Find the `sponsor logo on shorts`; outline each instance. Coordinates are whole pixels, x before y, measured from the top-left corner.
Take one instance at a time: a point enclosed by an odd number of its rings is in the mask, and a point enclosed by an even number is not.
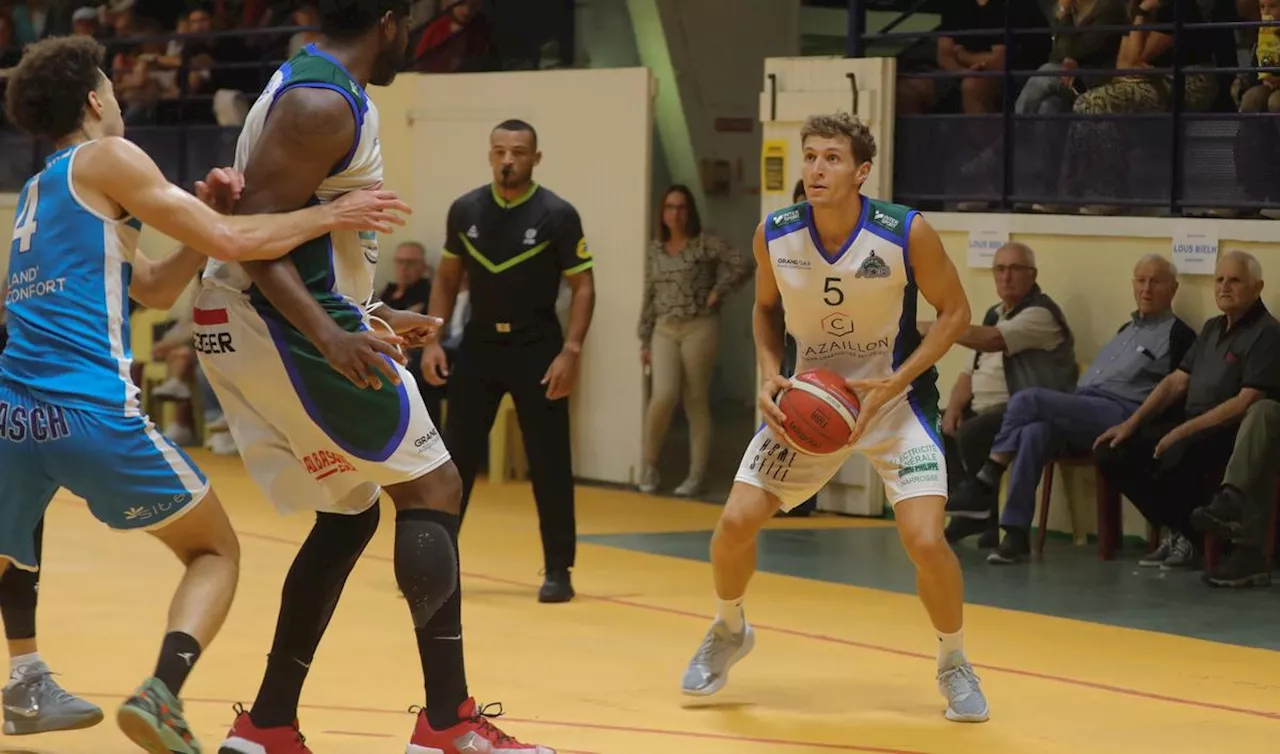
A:
[[[936,446],[930,445],[908,449],[898,457],[898,477],[900,481],[907,483],[929,483],[941,481],[943,470],[940,454]]]
[[[135,506],[128,509],[124,512],[124,518],[126,522],[144,522],[161,518],[167,514],[178,509],[183,503],[176,498],[186,496],[176,496],[173,502],[162,503],[152,506]]]
[[[421,452],[425,452],[429,450],[439,443],[440,438],[438,429],[432,429],[428,434],[418,437],[414,442],[415,448]]]
[[[29,438],[38,443],[42,443],[60,440],[71,435],[64,411],[61,407],[51,406],[38,406],[30,408],[22,406],[11,406],[6,402],[0,401],[0,439],[16,443],[24,441]]]
[[[193,347],[197,352],[209,355],[215,355],[227,353],[236,353],[231,334],[226,332],[198,332],[193,335]]]
[[[780,482],[784,482],[798,452],[789,447],[766,437],[759,440],[756,446],[756,451],[749,465],[750,470],[758,473],[763,477],[767,477]]]
[[[302,461],[307,471],[315,477],[317,481],[323,480],[333,475],[356,471],[355,467],[346,457],[331,451],[321,450],[305,456]]]

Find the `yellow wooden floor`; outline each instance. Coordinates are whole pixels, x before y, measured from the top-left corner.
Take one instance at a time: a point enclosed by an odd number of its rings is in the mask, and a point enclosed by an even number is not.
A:
[[[530,492],[517,484],[479,488],[462,542],[465,629],[472,690],[481,701],[503,701],[509,716],[501,723],[514,734],[571,752],[605,754],[780,754],[824,751],[951,754],[1045,754],[1061,752],[1274,753],[1280,736],[1280,653],[987,608],[969,609],[966,640],[993,706],[993,718],[983,726],[947,723],[933,681],[935,640],[915,597],[772,575],[757,576],[748,601],[749,615],[759,628],[757,649],[715,701],[692,704],[677,692],[679,677],[708,624],[713,605],[708,565],[583,544],[576,576],[580,599],[568,605],[540,606],[535,599],[541,562]],[[42,651],[68,687],[111,709],[152,669],[169,597],[180,571],[162,547],[145,535],[112,534],[95,523],[76,499],[64,495],[50,509],[41,600]],[[313,668],[302,708],[303,729],[315,754],[399,754],[414,724],[406,708],[420,702],[420,672],[407,611],[398,600],[390,562],[392,526],[385,524],[354,575]],[[267,506],[235,460],[200,456],[243,538],[241,590],[225,630],[206,654],[186,689],[190,722],[212,753],[232,719],[232,703],[253,697],[271,638],[282,577],[310,523],[305,518],[281,519]],[[700,530],[713,525],[716,507],[585,488],[579,494],[582,533]],[[114,754],[135,751],[109,722],[92,731],[0,741],[0,752]],[[792,520],[777,525],[801,527],[867,525],[856,522]]]

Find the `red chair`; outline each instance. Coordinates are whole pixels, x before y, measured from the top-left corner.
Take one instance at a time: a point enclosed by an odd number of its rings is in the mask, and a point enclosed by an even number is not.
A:
[[[1098,553],[1101,560],[1113,559],[1120,542],[1121,522],[1121,508],[1119,495],[1111,490],[1102,476],[1098,473],[1096,487]],[[1042,555],[1048,529],[1048,520],[1055,468],[1068,468],[1093,467],[1092,454],[1087,453],[1060,456],[1052,459],[1046,464],[1042,481],[1038,536],[1035,551],[1037,555]]]

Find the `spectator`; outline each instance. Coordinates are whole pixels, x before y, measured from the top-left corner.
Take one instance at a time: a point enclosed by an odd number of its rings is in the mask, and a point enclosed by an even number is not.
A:
[[[1197,530],[1231,542],[1233,550],[1224,561],[1206,571],[1203,579],[1213,586],[1240,587],[1268,585],[1271,581],[1270,566],[1263,549],[1271,524],[1268,514],[1274,502],[1280,477],[1280,466],[1275,462],[1280,456],[1280,402],[1264,398],[1248,408],[1236,438],[1223,481],[1211,503],[1192,512],[1191,523]]]
[[[1127,164],[1129,152],[1137,140],[1115,120],[1075,121],[1069,131],[1062,176],[1062,191],[1067,196],[1121,199],[1130,197],[1129,172],[1115,167]],[[1172,68],[1176,64],[1190,69],[1184,75],[1184,103],[1188,111],[1206,111],[1212,107],[1218,92],[1218,78],[1208,70],[1214,65],[1217,52],[1216,37],[1208,34],[1189,32],[1179,45],[1180,55],[1175,56],[1173,35],[1161,32],[1134,29],[1121,41],[1116,63],[1116,69]],[[1170,108],[1173,76],[1165,74],[1122,75],[1103,85],[1092,88],[1075,100],[1073,111],[1082,115],[1155,113]],[[1133,0],[1130,19],[1134,25],[1175,23],[1177,12],[1183,24],[1204,23],[1203,15],[1195,3],[1170,0]],[[1080,210],[1087,214],[1113,214],[1122,211],[1119,205],[1099,203],[1085,206]],[[1057,208],[1040,207],[1041,211],[1053,211]]]
[[[1237,175],[1250,200],[1261,203],[1280,198],[1280,140],[1272,118],[1251,118],[1241,120],[1234,147],[1234,157]],[[1239,108],[1242,113],[1280,113],[1280,73],[1262,73],[1255,74],[1241,74],[1236,81],[1236,89],[1239,93]],[[1256,29],[1256,40],[1249,64],[1258,67],[1280,67],[1280,25],[1271,25]],[[1259,19],[1280,23],[1280,0],[1260,0]],[[1261,210],[1227,212],[1236,216],[1259,215]]]
[[[11,68],[17,65],[22,56],[22,47],[16,40],[13,22],[6,16],[0,13],[0,70]],[[5,80],[0,79],[0,92],[2,92]]]
[[[1280,112],[1280,73],[1261,72],[1254,75],[1242,74],[1243,81],[1246,86],[1240,99],[1240,111],[1248,113]],[[1259,67],[1280,67],[1280,25],[1269,25],[1257,28],[1257,40],[1254,48],[1252,65]],[[1259,0],[1260,20],[1271,22],[1280,22],[1280,0]]]
[[[46,0],[25,0],[14,5],[12,9],[12,18],[15,28],[17,43],[22,47],[50,36],[61,36],[69,30],[69,15],[61,10],[56,4],[52,4]]]
[[[1201,548],[1190,523],[1191,512],[1205,503],[1232,454],[1239,425],[1248,408],[1260,399],[1280,397],[1280,325],[1260,300],[1263,283],[1261,266],[1251,254],[1232,250],[1220,256],[1215,273],[1215,298],[1222,315],[1209,320],[1175,372],[1163,380],[1132,416],[1101,434],[1095,444],[1095,461],[1099,472],[1115,490],[1129,498],[1151,525],[1168,529],[1158,548],[1140,560],[1140,565],[1166,569],[1192,567],[1200,560]],[[1185,398],[1184,408],[1176,405]]]
[[[958,109],[967,114],[991,113],[999,111],[1003,80],[998,77],[913,78],[903,77],[898,81],[897,101],[898,113],[913,114],[942,109],[951,110]],[[1006,52],[1002,33],[990,35],[959,35],[938,37],[934,63],[921,68],[961,73],[968,71],[998,71],[1004,69]],[[957,32],[1003,29],[1006,22],[1006,0],[949,0],[943,7],[939,30]],[[1048,58],[1051,41],[1042,35],[1020,35],[1010,62],[1013,69],[1035,69]],[[1037,2],[1013,0],[1007,12],[1015,29],[1042,28],[1047,24]]]
[[[1024,244],[1011,242],[996,251],[992,269],[1000,302],[987,310],[981,326],[970,326],[956,343],[974,350],[973,358],[954,385],[942,422],[950,488],[955,493],[966,476],[976,475],[990,453],[1011,395],[1031,387],[1041,387],[1061,392],[1071,392],[1079,373],[1074,350],[1074,337],[1058,305],[1038,287],[1034,252]],[[973,525],[961,519],[977,517],[950,504],[947,509],[953,516],[946,535],[953,542],[975,533]],[[987,512],[983,546],[994,546],[999,542],[994,514]],[[927,333],[930,323],[920,328]]]
[[[1135,265],[1132,282],[1136,311],[1099,353],[1090,369],[1080,378],[1073,395],[1038,387],[1027,388],[1012,395],[991,453],[982,468],[962,484],[947,508],[972,513],[980,518],[960,519],[980,532],[996,507],[1001,478],[1010,469],[1010,482],[1005,507],[999,522],[1006,533],[997,551],[988,556],[988,563],[1005,564],[1017,563],[1030,553],[1030,528],[1035,510],[1035,493],[1046,463],[1058,452],[1087,453],[1099,434],[1129,418],[1156,387],[1180,362],[1195,339],[1195,331],[1172,313],[1171,304],[1178,287],[1176,268],[1165,258],[1149,254]]]
[[[388,283],[380,295],[380,301],[394,309],[426,313],[431,291],[430,267],[426,259],[426,249],[421,243],[409,241],[399,244],[394,252],[395,275],[394,280]],[[441,426],[440,408],[445,392],[443,387],[434,386],[427,382],[421,370],[411,370],[432,420],[437,426]],[[421,363],[422,349],[413,349],[406,354],[411,364]]]
[[[642,363],[651,367],[653,387],[645,419],[644,464],[639,488],[647,493],[656,490],[660,482],[657,465],[674,409],[681,396],[690,431],[691,458],[688,476],[674,491],[679,496],[696,496],[702,489],[713,434],[709,389],[715,365],[718,333],[718,310],[726,297],[748,280],[754,265],[719,238],[704,232],[692,192],[683,185],[672,185],[662,197],[656,237],[649,245],[639,327]]]
[[[96,7],[85,6],[76,10],[71,17],[71,30],[74,35],[80,36],[97,37],[100,29],[100,12]]]
[[[1057,72],[1060,76],[1042,75],[1028,79],[1016,101],[1015,112],[1020,115],[1037,116],[1070,113],[1077,97],[1090,89],[1105,83],[1109,77],[1088,74],[1090,70],[1109,69],[1114,66],[1124,34],[1110,31],[1080,31],[1095,26],[1116,26],[1128,24],[1127,0],[1058,0],[1052,23],[1057,31],[1049,61],[1040,67],[1040,73]],[[1029,128],[1033,137],[1019,140],[1019,159],[1020,193],[1049,196],[1057,192],[1056,182],[1066,133],[1066,125],[1050,120],[1033,120],[1019,128]],[[993,148],[985,153],[980,167],[983,175],[994,178],[1000,157]]]
[[[492,32],[487,16],[481,10],[479,0],[453,0],[445,5],[440,15],[426,26],[419,40],[414,53],[414,70],[430,73],[447,73],[481,69],[489,48]]]

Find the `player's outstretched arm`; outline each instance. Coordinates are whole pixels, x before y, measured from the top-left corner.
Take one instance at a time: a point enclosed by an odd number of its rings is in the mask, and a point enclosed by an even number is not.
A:
[[[121,138],[110,137],[96,142],[77,156],[74,179],[78,191],[90,205],[111,202],[142,222],[214,258],[232,262],[279,257],[308,240],[334,230],[349,228],[389,231],[393,224],[404,224],[393,212],[410,210],[391,192],[368,192],[348,202],[314,207],[288,214],[233,217],[218,214],[188,192],[169,182],[151,158],[133,143]]]
[[[936,322],[929,330],[913,353],[901,364],[894,377],[895,385],[904,390],[920,375],[942,358],[968,326],[971,316],[969,303],[956,269],[948,256],[939,236],[923,217],[917,214],[911,224],[908,242],[910,263],[918,289],[925,299],[937,312]]]
[[[295,210],[312,202],[321,184],[346,157],[357,137],[355,118],[345,96],[329,89],[301,87],[288,90],[280,96],[245,167],[245,187],[237,212],[241,214]],[[366,333],[348,333],[336,323],[309,292],[294,262],[288,257],[247,263],[243,266],[261,292],[280,313],[322,352],[329,364],[359,387],[381,388],[378,372],[395,384],[399,376],[382,356],[403,359],[392,345]],[[353,192],[333,204],[337,204],[360,192]]]

